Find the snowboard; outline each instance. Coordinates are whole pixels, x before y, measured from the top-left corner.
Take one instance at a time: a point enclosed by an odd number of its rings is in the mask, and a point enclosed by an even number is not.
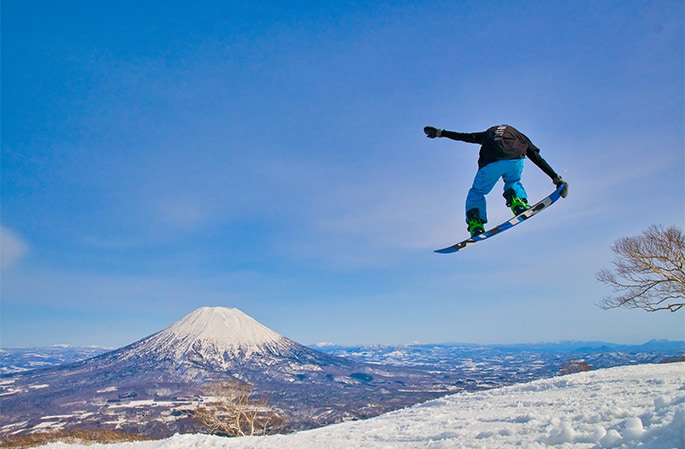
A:
[[[436,253],[444,254],[453,253],[473,245],[477,243],[490,238],[500,233],[513,227],[546,209],[560,198],[565,186],[561,185],[553,192],[548,196],[532,206],[531,208],[507,221],[483,233],[467,239],[451,246],[441,249],[435,250]]]

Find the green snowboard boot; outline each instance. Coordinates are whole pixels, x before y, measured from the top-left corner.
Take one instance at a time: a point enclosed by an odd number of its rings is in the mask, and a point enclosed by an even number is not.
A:
[[[484,223],[482,219],[480,218],[478,210],[474,208],[467,211],[467,217],[468,231],[472,237],[476,236],[485,232]]]
[[[519,198],[513,189],[509,189],[505,191],[503,195],[506,200],[506,206],[510,207],[515,216],[520,214],[531,208],[530,207],[527,202],[527,198]]]

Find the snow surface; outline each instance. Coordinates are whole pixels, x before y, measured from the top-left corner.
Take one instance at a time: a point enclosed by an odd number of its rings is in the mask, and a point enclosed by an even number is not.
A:
[[[350,422],[292,434],[260,437],[226,438],[202,435],[178,435],[159,441],[83,446],[54,443],[43,447],[51,449],[176,449],[197,448],[220,449],[345,449],[356,448],[363,449],[530,448],[604,448],[685,449],[685,362],[659,365],[642,365],[607,369],[536,381],[509,387],[473,393],[460,393],[367,420]]]

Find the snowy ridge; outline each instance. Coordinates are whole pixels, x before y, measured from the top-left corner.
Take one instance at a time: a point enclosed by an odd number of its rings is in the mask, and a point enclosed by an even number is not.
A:
[[[161,352],[174,357],[177,361],[193,354],[213,358],[217,355],[235,357],[249,358],[256,354],[272,353],[277,355],[291,347],[291,341],[261,324],[238,309],[221,307],[201,307],[160,332],[142,341],[139,350],[148,350],[152,352]]]
[[[685,363],[672,363],[659,365],[644,365],[598,370],[487,391],[453,395],[363,421],[354,421],[287,435],[260,437],[225,438],[202,435],[177,435],[168,439],[148,442],[87,446],[52,444],[45,449],[81,449],[97,447],[111,449],[183,449],[187,448],[228,449],[291,449],[314,448],[341,449],[450,449],[454,448],[487,449],[522,448],[597,449],[601,448],[684,449],[685,442]]]

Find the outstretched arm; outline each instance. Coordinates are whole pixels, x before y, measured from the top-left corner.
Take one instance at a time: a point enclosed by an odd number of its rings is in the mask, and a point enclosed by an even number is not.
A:
[[[445,137],[455,140],[464,142],[482,144],[482,140],[485,133],[481,132],[475,133],[462,133],[444,130],[430,126],[425,126],[424,131],[428,138]]]

